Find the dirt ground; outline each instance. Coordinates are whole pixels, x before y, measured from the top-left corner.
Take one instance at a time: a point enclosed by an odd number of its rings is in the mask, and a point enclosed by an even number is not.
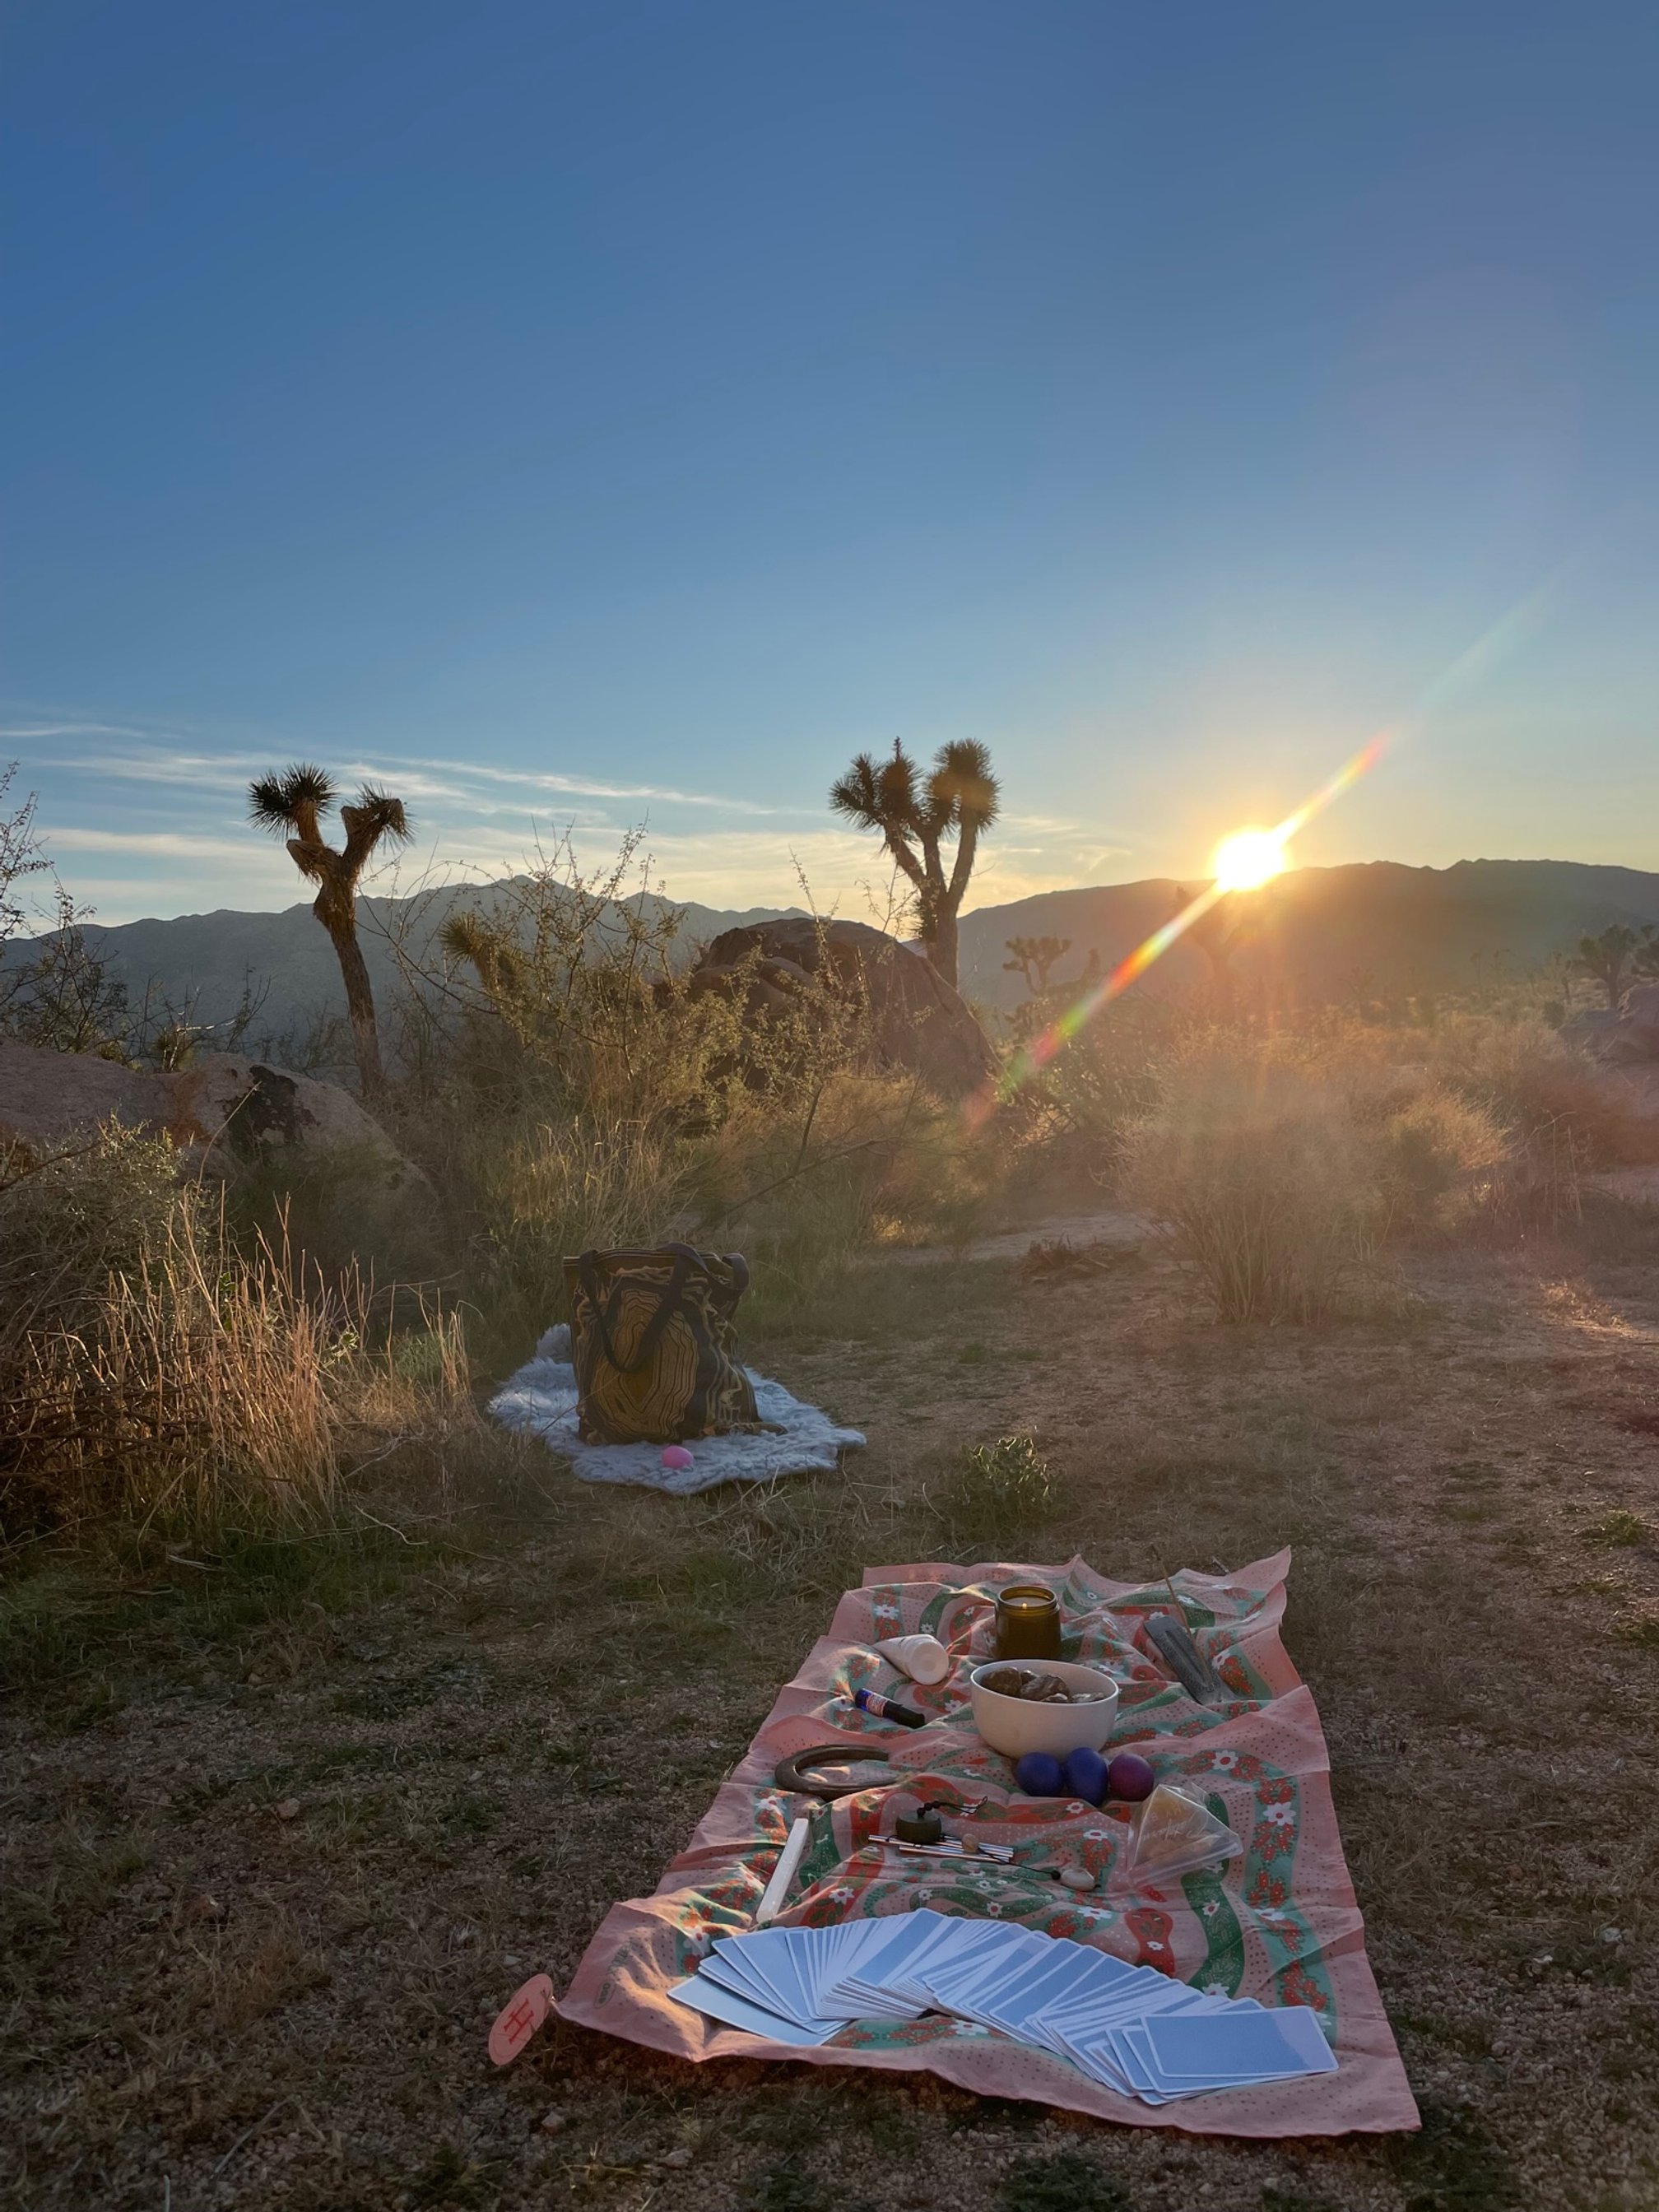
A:
[[[1630,1214],[1562,1243],[1420,1255],[1374,1318],[1316,1330],[1228,1331],[1203,1319],[1167,1261],[1118,1249],[1036,1278],[1012,1259],[877,1267],[753,1352],[769,1370],[869,1432],[842,1479],[685,1502],[578,1487],[544,1454],[503,1446],[500,1490],[460,1534],[432,1520],[376,1529],[346,1559],[272,1554],[260,1571],[181,1559],[144,1581],[39,1577],[37,1633],[3,1706],[5,1942],[0,2164],[9,2201],[34,2212],[554,2206],[868,2212],[1348,2212],[1659,2205],[1659,1230]],[[690,2068],[553,2023],[507,2073],[488,2064],[483,2036],[503,1996],[538,1967],[562,1984],[610,1903],[652,1887],[848,1584],[867,1562],[983,1554],[953,1478],[964,1445],[1030,1431],[1062,1483],[1062,1502],[1011,1556],[1084,1556],[1109,1575],[1236,1564],[1294,1546],[1286,1644],[1319,1701],[1371,1959],[1425,2118],[1419,2136],[1259,2145],[1126,2130],[969,2097],[927,2078],[733,2063]]]

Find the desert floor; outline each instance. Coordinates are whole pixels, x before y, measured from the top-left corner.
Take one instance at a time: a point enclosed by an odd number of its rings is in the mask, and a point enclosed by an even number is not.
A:
[[[0,2173],[14,2203],[41,2212],[578,2205],[886,2212],[1411,2211],[1659,2204],[1659,1224],[1634,1213],[1538,1245],[1419,1254],[1373,1318],[1316,1330],[1226,1330],[1205,1319],[1167,1258],[1104,1248],[1077,1265],[1031,1270],[1016,1258],[875,1263],[750,1355],[870,1436],[840,1479],[687,1501],[580,1487],[542,1450],[507,1445],[490,1496],[404,1510],[400,1534],[362,1516],[357,1535],[128,1575],[53,1565],[14,1592],[14,1681],[1,1707],[5,1887]],[[1015,1555],[1085,1558],[1109,1575],[1232,1565],[1294,1547],[1286,1644],[1319,1701],[1370,1954],[1425,2118],[1418,2136],[1259,2145],[1109,2128],[905,2076],[732,2063],[692,2069],[552,2022],[512,2070],[489,2067],[484,2031],[515,1983],[542,1966],[562,1985],[611,1901],[651,1888],[848,1584],[870,1563],[981,1554],[950,1521],[963,1446],[1030,1431],[1061,1480],[1066,1504]]]

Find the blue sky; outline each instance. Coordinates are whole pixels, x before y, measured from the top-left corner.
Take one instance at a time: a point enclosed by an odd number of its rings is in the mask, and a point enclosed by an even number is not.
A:
[[[799,864],[822,900],[856,911],[877,855],[826,816],[824,789],[858,747],[988,739],[1007,791],[975,896],[1201,869],[1216,838],[1246,820],[1275,821],[1380,726],[1405,732],[1382,767],[1297,841],[1301,861],[1546,855],[1659,866],[1654,729],[1659,692],[1659,14],[1643,6],[1054,4],[1051,0],[681,0],[237,6],[13,0],[0,125],[5,230],[3,757],[17,756],[64,876],[106,918],[294,902],[290,865],[240,825],[246,776],[298,755],[380,776],[409,798],[422,828],[416,861],[496,872],[568,824],[590,859],[640,820],[669,890],[725,906],[791,899]]]

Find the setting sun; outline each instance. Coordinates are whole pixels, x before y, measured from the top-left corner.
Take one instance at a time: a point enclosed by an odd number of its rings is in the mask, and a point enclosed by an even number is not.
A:
[[[1217,847],[1213,860],[1213,877],[1219,890],[1231,892],[1256,889],[1282,872],[1287,866],[1285,840],[1279,832],[1247,829],[1227,837]]]

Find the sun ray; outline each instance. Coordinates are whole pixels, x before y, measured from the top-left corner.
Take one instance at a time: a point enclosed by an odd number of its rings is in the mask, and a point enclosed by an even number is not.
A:
[[[1361,747],[1335,774],[1272,831],[1244,831],[1218,848],[1217,861],[1237,842],[1238,868],[1218,869],[1217,878],[1167,922],[1147,937],[1121,963],[1017,1054],[1000,1076],[971,1096],[964,1112],[970,1129],[981,1127],[1000,1103],[1016,1093],[1108,1005],[1136,981],[1198,921],[1231,891],[1255,887],[1279,872],[1290,839],[1316,815],[1376,765],[1388,748],[1392,733],[1385,730]],[[1244,881],[1250,870],[1270,856],[1277,862]]]

